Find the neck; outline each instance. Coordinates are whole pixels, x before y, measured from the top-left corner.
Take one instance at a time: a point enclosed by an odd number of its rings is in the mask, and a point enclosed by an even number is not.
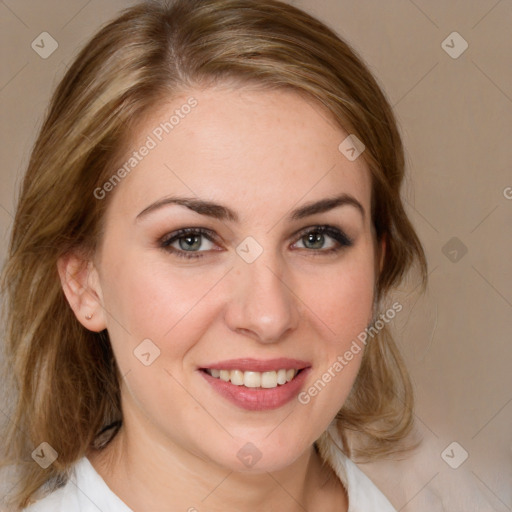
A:
[[[312,446],[289,466],[279,471],[256,473],[235,472],[217,465],[211,461],[202,459],[178,446],[170,444],[169,439],[158,438],[158,434],[145,428],[139,428],[134,419],[125,417],[123,425],[117,435],[103,450],[90,452],[87,457],[110,489],[135,512],[150,510],[168,510],[171,503],[173,510],[200,512],[204,510],[224,512],[234,511],[241,512],[282,509],[291,512],[320,509],[325,512],[346,510],[347,500],[345,490],[334,473],[321,459]]]

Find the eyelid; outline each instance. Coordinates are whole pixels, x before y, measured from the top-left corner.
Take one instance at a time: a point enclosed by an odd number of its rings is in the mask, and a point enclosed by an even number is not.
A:
[[[203,251],[185,251],[172,247],[171,244],[189,235],[195,236],[199,235],[205,238],[209,241],[215,244],[219,245],[219,236],[214,231],[207,228],[199,227],[187,227],[185,228],[181,228],[166,234],[158,239],[157,243],[159,247],[168,252],[182,256],[189,254],[193,257],[199,257],[192,255],[197,254],[203,256],[203,253],[208,253],[213,251],[220,252],[220,249],[211,249]]]
[[[325,234],[337,243],[336,247],[328,249],[316,249],[300,248],[313,256],[330,255],[335,254],[353,245],[354,240],[346,234],[344,230],[337,226],[322,224],[314,224],[301,229],[295,232],[291,237],[298,242],[305,236],[310,233],[316,233]],[[211,229],[200,227],[185,227],[166,234],[158,240],[159,247],[179,257],[191,259],[204,257],[204,253],[209,253],[213,250],[197,251],[186,251],[174,248],[170,245],[179,239],[189,235],[198,235],[203,236],[212,243],[217,243],[220,237]],[[216,253],[220,250],[214,250]]]
[[[178,239],[187,235],[188,234],[200,234],[209,240],[213,242],[218,241],[219,237],[214,231],[207,228],[199,227],[184,227],[168,233],[159,238],[158,242],[164,244],[168,243],[174,239]]]
[[[304,236],[311,232],[316,232],[326,234],[335,240],[341,245],[350,246],[354,244],[354,239],[348,236],[345,231],[341,228],[333,225],[327,224],[317,224],[315,225],[309,226],[300,230],[293,235],[294,238],[298,238],[299,240]],[[321,252],[327,252],[323,251],[319,250]]]

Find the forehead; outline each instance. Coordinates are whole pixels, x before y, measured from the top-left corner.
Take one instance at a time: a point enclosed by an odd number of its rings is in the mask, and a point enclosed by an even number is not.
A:
[[[337,148],[349,134],[335,124],[323,107],[290,90],[268,90],[224,87],[190,91],[161,103],[137,125],[127,152],[120,163],[128,171],[116,188],[111,207],[125,215],[132,215],[135,208],[141,210],[151,202],[169,195],[182,194],[229,204],[246,220],[275,211],[282,212],[293,205],[343,193],[353,195],[368,209],[370,203],[371,181],[369,172],[362,157],[351,161]]]

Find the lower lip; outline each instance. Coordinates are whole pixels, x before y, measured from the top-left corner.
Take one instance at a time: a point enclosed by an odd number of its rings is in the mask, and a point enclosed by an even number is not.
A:
[[[213,377],[204,371],[199,370],[201,374],[212,387],[216,391],[221,395],[239,407],[246,410],[259,411],[275,409],[283,406],[295,398],[299,393],[308,372],[310,368],[305,368],[291,381],[283,385],[279,385],[275,388],[250,388],[243,386],[238,386],[220,379]]]

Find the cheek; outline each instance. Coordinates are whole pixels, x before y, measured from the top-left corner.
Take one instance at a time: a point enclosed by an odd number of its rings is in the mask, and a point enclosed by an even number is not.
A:
[[[364,332],[372,320],[374,292],[374,271],[372,253],[366,249],[355,252],[334,271],[315,276],[317,283],[323,286],[312,287],[315,278],[310,278],[308,289],[312,291],[306,296],[311,308],[315,313],[311,318],[316,318],[317,332],[324,332],[323,341],[316,351],[319,363],[310,379],[308,386],[298,398],[300,403],[312,408],[315,416],[327,422],[334,416],[344,403],[358,374],[365,348],[365,344],[360,341],[360,334]]]
[[[112,343],[120,358],[128,364],[133,351],[143,340],[150,339],[164,353],[171,353],[174,359],[188,350],[195,340],[199,339],[209,320],[215,313],[215,304],[208,294],[223,275],[223,270],[207,270],[182,268],[171,265],[163,257],[153,259],[129,252],[124,254],[122,259],[110,258],[109,262],[117,262],[105,266],[103,293],[104,304],[109,317],[108,328]]]
[[[177,266],[159,255],[151,259],[144,252],[126,251],[120,258],[111,251],[105,259],[104,274],[104,298],[105,308],[110,315],[109,328],[112,340],[131,338],[132,349],[147,337],[160,347],[177,352],[188,349],[188,340],[198,339],[222,307],[229,307],[230,291],[231,276],[225,276],[226,268],[206,265],[193,267]],[[317,329],[325,333],[326,338],[332,338],[336,349],[340,350],[367,326],[371,318],[372,310],[374,281],[373,262],[370,242],[361,241],[358,247],[346,254],[346,258],[337,264],[320,264],[316,266],[298,267],[290,271],[289,286],[299,298],[296,306],[303,310],[306,323],[317,323]]]
[[[304,288],[304,295],[311,308],[322,322],[328,327],[327,332],[331,334],[339,350],[366,328],[371,320],[374,295],[374,279],[373,258],[365,251],[358,251],[335,269],[327,271],[323,274],[308,278],[307,287]]]

